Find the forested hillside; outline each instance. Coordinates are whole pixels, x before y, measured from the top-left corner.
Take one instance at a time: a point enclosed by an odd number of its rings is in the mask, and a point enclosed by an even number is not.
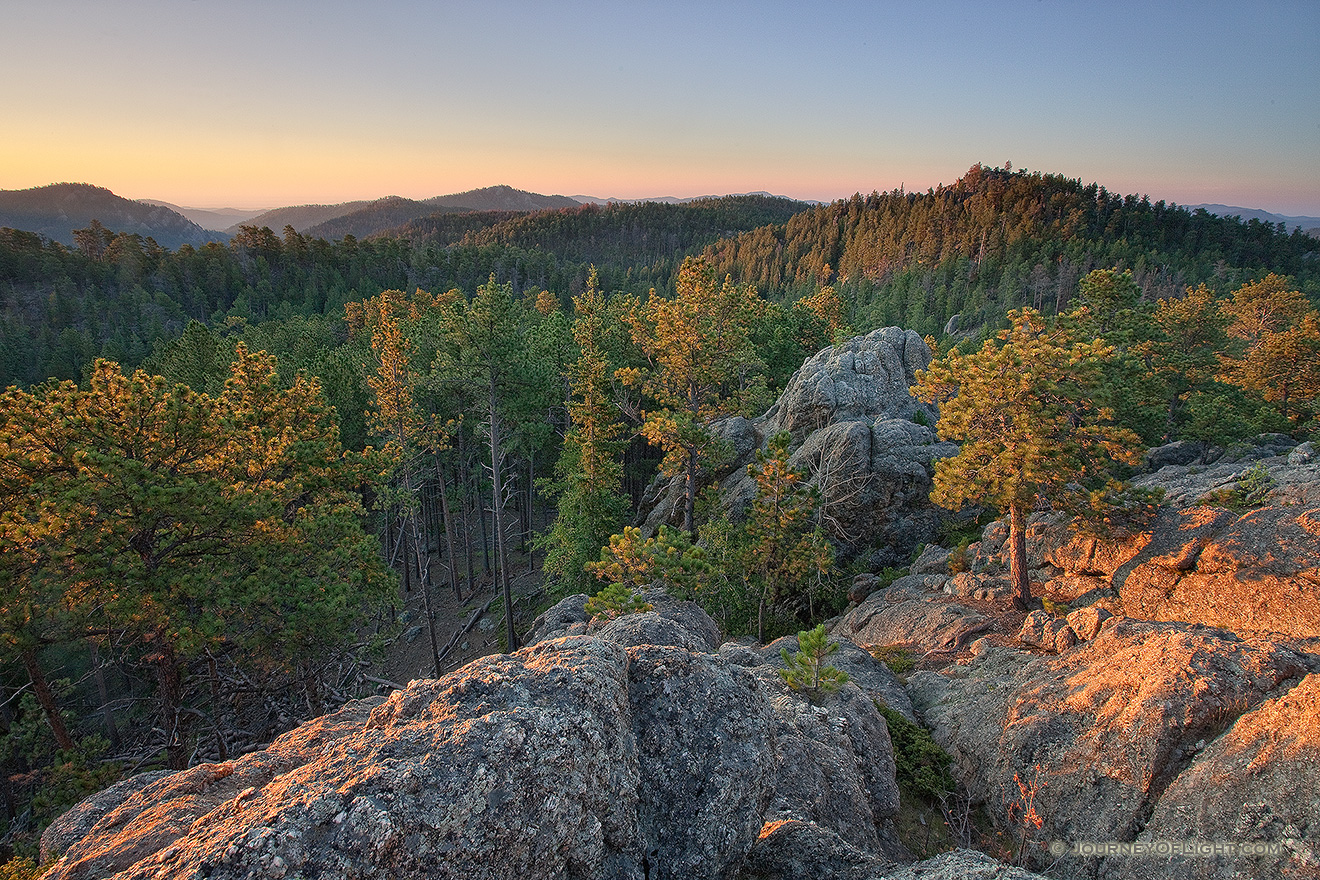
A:
[[[1066,309],[1081,277],[1094,268],[1130,269],[1149,301],[1204,282],[1220,293],[1269,272],[1287,276],[1314,301],[1320,297],[1320,242],[1298,232],[1286,234],[1276,225],[1189,211],[1061,177],[977,167],[953,185],[924,193],[875,193],[814,208],[787,199],[748,195],[673,204],[609,204],[524,213],[493,211],[433,214],[364,238],[347,232],[331,241],[287,229],[273,232],[257,222],[239,230],[230,244],[167,249],[140,235],[89,225],[73,248],[23,232],[0,233],[0,384],[77,376],[99,354],[135,366],[158,341],[180,334],[189,319],[217,325],[232,317],[255,323],[278,316],[336,314],[346,303],[385,289],[472,290],[493,274],[499,282],[549,289],[563,301],[583,289],[592,264],[605,290],[672,290],[674,274],[683,257],[703,250],[719,274],[755,284],[763,297],[787,304],[827,283],[839,292],[854,330],[897,324],[937,335],[955,313],[964,329],[995,324],[1009,307],[1029,305],[1048,313]]]
[[[761,228],[711,246],[706,252],[718,271],[755,284],[768,296],[791,298],[818,285],[832,282],[854,309],[854,321],[858,327],[901,325],[926,333],[938,332],[951,315],[961,314],[963,327],[997,321],[1006,309],[1025,304],[1050,313],[1067,308],[1081,278],[1094,268],[1130,269],[1149,299],[1172,295],[1203,281],[1223,290],[1268,271],[1289,275],[1314,299],[1320,295],[1320,242],[1299,232],[1288,234],[1278,225],[1192,212],[1141,196],[1113,194],[1101,186],[1053,175],[976,166],[957,182],[922,193],[893,192],[854,197],[796,215],[783,224]]]
[[[209,232],[168,207],[123,198],[104,188],[80,183],[62,183],[22,190],[0,190],[0,226],[33,232],[67,245],[75,245],[73,230],[91,225],[94,219],[110,229],[153,239],[160,247],[175,248],[185,244],[200,245],[225,238],[224,234]]]
[[[549,211],[527,216],[509,212],[439,214],[403,227],[397,235],[377,235],[363,241],[348,233],[333,243],[285,228],[282,235],[262,226],[243,225],[229,243],[166,250],[135,234],[115,233],[99,225],[83,230],[73,249],[20,230],[0,230],[0,385],[28,384],[47,378],[77,378],[94,357],[105,356],[130,367],[139,364],[156,342],[177,336],[190,319],[220,326],[230,317],[253,323],[278,317],[340,314],[346,303],[387,289],[472,290],[492,276],[519,291],[530,285],[552,290],[564,301],[584,287],[592,259],[602,259],[602,285],[642,293],[652,286],[667,287],[681,257],[724,236],[788,217],[800,204],[787,201],[734,198],[680,205],[623,205]],[[498,225],[503,231],[463,238],[471,232]]]

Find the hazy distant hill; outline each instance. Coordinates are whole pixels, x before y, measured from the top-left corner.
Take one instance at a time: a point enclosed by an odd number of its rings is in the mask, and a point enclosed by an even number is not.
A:
[[[373,233],[369,238],[394,238],[405,239],[418,243],[433,244],[442,247],[458,243],[469,233],[478,231],[528,215],[526,211],[471,211],[456,209],[446,211],[442,209],[402,224]]]
[[[0,226],[38,233],[67,245],[73,245],[73,230],[88,227],[94,218],[110,231],[133,233],[152,238],[163,247],[176,248],[183,244],[200,245],[210,241],[223,240],[224,236],[206,230],[179,213],[164,207],[123,198],[104,188],[82,183],[59,183],[25,190],[0,190]]]
[[[757,192],[729,194],[726,196],[708,195],[689,197],[662,196],[633,199],[624,199],[613,197],[601,197],[586,195],[575,195],[570,197],[581,203],[586,204],[605,205],[611,203],[622,203],[637,204],[651,202],[666,204],[685,204],[690,202],[735,197],[751,196],[793,200],[786,196],[777,196],[765,191],[755,191]],[[821,203],[805,199],[804,204],[816,205]]]
[[[438,212],[461,211],[536,211],[580,205],[576,200],[560,195],[545,196],[500,185],[417,201],[395,196],[369,201],[348,202],[335,205],[308,205],[274,209],[244,221],[243,225],[266,226],[278,233],[288,224],[302,234],[334,240],[349,234],[362,238]],[[236,224],[224,231],[234,234],[239,230]]]
[[[334,241],[350,234],[358,238],[364,238],[374,233],[441,211],[454,209],[439,208],[434,204],[392,196],[371,202],[360,208],[300,230],[304,235]]]
[[[505,185],[500,185],[426,199],[426,203],[439,206],[479,211],[536,211],[577,206],[581,203],[576,199],[560,195],[543,195],[515,189]]]
[[[1320,228],[1320,217],[1306,216],[1291,216],[1275,214],[1264,210],[1216,204],[1184,205],[1190,211],[1202,209],[1209,213],[1224,217],[1240,217],[1243,221],[1257,220],[1274,223],[1284,223],[1290,232],[1297,228],[1314,235]]]
[[[279,234],[287,224],[302,234],[311,227],[344,215],[367,207],[376,203],[371,201],[355,201],[329,205],[316,204],[284,207],[272,209],[227,228],[224,231],[232,235],[238,233],[240,225],[250,225],[258,227],[267,227]]]
[[[266,209],[246,209],[222,208],[213,210],[176,205],[165,201],[148,199],[140,199],[136,201],[146,204],[165,207],[182,215],[207,230],[220,232],[243,223],[265,212]]]

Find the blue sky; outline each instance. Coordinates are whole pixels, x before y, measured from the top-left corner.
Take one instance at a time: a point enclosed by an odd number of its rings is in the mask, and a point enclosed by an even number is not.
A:
[[[1183,204],[1214,202],[1320,216],[1320,2],[1191,3],[1023,2],[612,2],[207,2],[203,0],[2,0],[6,25],[0,33],[0,188],[15,189],[64,180],[97,183],[124,195],[192,205],[256,207],[400,195],[420,198],[500,183],[544,193],[632,197],[762,191],[820,200],[900,186],[915,190],[953,181],[977,161],[1057,173]]]

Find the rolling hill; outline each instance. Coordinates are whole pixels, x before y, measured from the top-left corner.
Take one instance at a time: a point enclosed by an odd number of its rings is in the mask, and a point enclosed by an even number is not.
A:
[[[273,209],[225,230],[231,234],[237,233],[240,225],[265,226],[279,233],[287,224],[302,234],[334,240],[349,234],[362,238],[432,214],[465,211],[534,211],[579,206],[579,201],[560,195],[545,196],[500,185],[421,200],[390,196],[375,200],[347,202],[334,205],[306,205]]]
[[[88,227],[94,218],[110,231],[132,233],[152,238],[163,247],[176,248],[184,244],[199,246],[211,241],[224,241],[225,236],[204,229],[181,214],[166,207],[123,198],[104,188],[82,183],[58,183],[29,189],[0,191],[0,226],[36,233],[67,245],[73,245],[73,230]]]

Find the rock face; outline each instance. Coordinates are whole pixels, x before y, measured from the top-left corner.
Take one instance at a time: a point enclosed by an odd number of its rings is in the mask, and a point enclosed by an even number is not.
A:
[[[1057,656],[1036,657],[1002,647],[985,649],[967,666],[913,674],[907,683],[915,705],[937,741],[953,755],[969,789],[1007,828],[1022,827],[1012,813],[1024,799],[1015,778],[1034,791],[1034,804],[1045,826],[1033,834],[1035,841],[1131,841],[1146,833],[1165,840],[1181,829],[1217,839],[1262,839],[1281,827],[1314,834],[1315,796],[1292,802],[1315,775],[1316,724],[1310,715],[1300,746],[1292,735],[1303,714],[1315,706],[1314,685],[1289,694],[1308,670],[1308,658],[1268,640],[1243,640],[1226,631],[1197,626],[1125,620],[1107,622],[1093,639]],[[1051,871],[1053,877],[1094,877],[1102,870],[1098,859],[1068,856]],[[1206,784],[1248,766],[1260,762],[1221,798],[1207,793]],[[1276,758],[1265,748],[1274,736]],[[1239,715],[1238,727],[1220,737]]]
[[[713,624],[678,602],[670,608],[613,621],[595,632],[548,639],[511,655],[485,657],[437,681],[419,681],[385,699],[356,702],[285,735],[262,752],[165,776],[136,778],[100,795],[51,826],[42,841],[51,880],[208,877],[433,878],[733,878],[763,837],[766,823],[799,822],[813,838],[846,840],[866,866],[889,866],[906,855],[893,837],[890,819],[899,803],[886,724],[868,694],[854,684],[813,704],[787,688],[768,663],[750,668],[709,651]],[[755,861],[760,876],[789,876],[772,846],[760,846]],[[573,599],[545,619],[560,630],[578,625]]]
[[[716,431],[734,452],[731,459],[714,471],[703,475],[703,484],[718,483],[723,502],[737,517],[755,495],[755,482],[746,473],[755,451],[780,430],[793,435],[792,466],[821,491],[823,519],[837,545],[847,554],[878,544],[884,548],[874,565],[905,564],[917,544],[931,540],[939,515],[928,499],[934,460],[957,453],[956,444],[939,442],[930,426],[937,422],[937,412],[908,394],[917,371],[930,365],[930,350],[916,333],[890,326],[816,353],[796,372],[778,401],[759,419],[731,418],[716,424]],[[684,485],[681,478],[654,483],[643,502],[643,528],[649,532],[681,516]]]
[[[1028,564],[1033,580],[1058,599],[1088,603],[1101,596],[1117,598],[1124,614],[1141,619],[1191,622],[1226,628],[1241,633],[1270,633],[1293,638],[1320,639],[1320,461],[1292,465],[1279,456],[1201,468],[1169,465],[1134,482],[1138,485],[1166,490],[1166,500],[1146,531],[1112,541],[1076,533],[1062,517],[1034,516],[1028,531]],[[1209,500],[1232,491],[1250,465],[1266,469],[1275,485],[1261,506],[1242,510]],[[992,572],[1004,569],[1003,545],[1007,530],[1000,522],[987,527],[973,554],[972,572]]]
[[[1191,766],[1164,792],[1138,840],[1145,841],[1178,840],[1227,840],[1276,843],[1282,851],[1281,856],[1217,858],[1112,859],[1102,872],[1111,877],[1146,877],[1227,878],[1249,874],[1256,877],[1277,876],[1279,863],[1292,860],[1300,877],[1303,870],[1320,873],[1320,716],[1320,675],[1311,674],[1293,689],[1238,718],[1231,728],[1198,755]]]

